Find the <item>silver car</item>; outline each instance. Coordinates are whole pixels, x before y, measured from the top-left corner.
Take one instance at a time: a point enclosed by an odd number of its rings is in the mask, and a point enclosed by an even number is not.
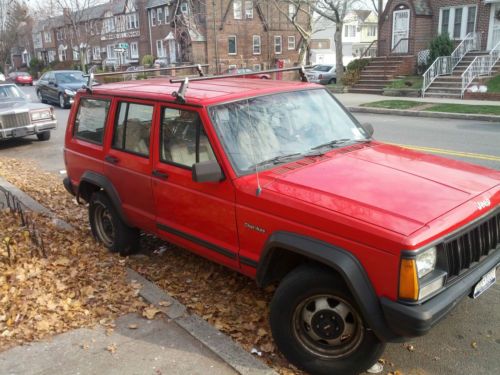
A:
[[[315,66],[310,70],[306,70],[306,75],[309,81],[310,82],[314,83],[327,84],[331,84],[336,83],[336,69],[335,65],[320,64]]]
[[[55,129],[57,123],[54,111],[52,107],[48,105],[36,103],[32,103],[15,84],[0,83],[0,140],[27,136],[32,135],[36,135],[39,140],[46,141],[50,139],[50,130]]]

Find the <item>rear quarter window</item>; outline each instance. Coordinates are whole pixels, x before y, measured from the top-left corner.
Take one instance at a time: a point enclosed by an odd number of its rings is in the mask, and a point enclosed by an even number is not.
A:
[[[105,126],[110,105],[110,100],[106,99],[101,99],[81,98],[74,126],[74,137],[86,141],[97,144],[102,145],[104,136]]]

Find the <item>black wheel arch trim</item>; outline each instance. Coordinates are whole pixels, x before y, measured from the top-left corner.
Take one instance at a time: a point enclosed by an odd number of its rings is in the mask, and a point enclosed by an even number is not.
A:
[[[110,199],[120,217],[126,225],[131,226],[130,222],[123,211],[122,206],[121,200],[117,191],[111,181],[106,177],[98,173],[91,171],[85,171],[81,177],[76,196],[78,201],[80,194],[80,188],[83,182],[86,182],[97,186],[104,190]]]
[[[256,282],[261,288],[270,282],[269,276],[273,261],[273,254],[276,249],[283,249],[303,256],[332,268],[342,276],[360,309],[363,316],[368,325],[382,341],[393,341],[399,338],[388,326],[378,297],[363,267],[356,257],[344,249],[340,248],[316,239],[288,232],[279,231],[272,234],[266,243],[257,268]]]

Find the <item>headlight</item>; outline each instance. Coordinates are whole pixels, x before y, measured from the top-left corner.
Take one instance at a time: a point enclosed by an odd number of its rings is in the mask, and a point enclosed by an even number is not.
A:
[[[429,273],[435,269],[437,253],[435,246],[429,249],[416,256],[416,262],[418,278],[421,278]]]
[[[69,89],[65,89],[64,92],[66,95],[73,96],[75,95],[75,91]]]
[[[44,110],[40,111],[32,112],[30,113],[31,119],[31,121],[40,121],[50,119],[52,118],[52,115],[50,110]]]

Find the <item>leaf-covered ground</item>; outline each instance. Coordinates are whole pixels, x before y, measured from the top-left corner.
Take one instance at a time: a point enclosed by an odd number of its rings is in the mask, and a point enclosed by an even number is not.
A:
[[[151,236],[143,236],[141,243],[144,255],[121,259],[107,254],[91,237],[87,216],[87,208],[76,204],[75,199],[66,192],[58,175],[41,171],[35,165],[22,161],[0,158],[0,176],[12,183],[78,229],[73,237],[66,238],[56,231],[51,231],[51,255],[49,260],[35,259],[26,259],[28,275],[32,267],[51,272],[53,285],[44,289],[45,282],[38,277],[33,279],[30,289],[35,289],[49,296],[44,307],[31,303],[33,314],[29,317],[35,322],[41,321],[41,331],[31,332],[32,323],[25,325],[26,334],[18,342],[40,338],[49,333],[58,333],[77,326],[93,325],[104,319],[108,319],[137,308],[133,299],[134,289],[126,285],[124,277],[124,266],[131,267],[161,287],[194,312],[234,339],[250,352],[254,349],[257,355],[282,374],[301,373],[286,361],[274,346],[268,322],[268,305],[273,291],[272,287],[262,290],[258,288],[253,280],[181,249],[165,243]],[[89,303],[101,303],[106,298],[110,308],[88,309]],[[16,341],[15,335],[5,339],[0,336],[0,349]],[[74,308],[64,305],[69,298],[78,300]],[[18,269],[10,269],[9,280],[17,278]],[[52,309],[54,302],[50,298],[57,299],[56,311],[66,314],[59,317]],[[57,279],[64,283],[67,288],[57,291]],[[15,298],[25,298],[22,291],[18,291]],[[0,322],[0,333],[7,322]],[[13,222],[6,223],[5,228],[12,228]],[[63,264],[54,264],[60,256]],[[12,312],[8,317],[18,316]],[[3,313],[0,306],[0,321]],[[78,320],[71,326],[74,317]],[[23,304],[19,303],[16,308],[21,308]],[[0,234],[5,230],[2,224]],[[131,303],[120,304],[124,300]],[[91,300],[85,291],[92,295]]]

